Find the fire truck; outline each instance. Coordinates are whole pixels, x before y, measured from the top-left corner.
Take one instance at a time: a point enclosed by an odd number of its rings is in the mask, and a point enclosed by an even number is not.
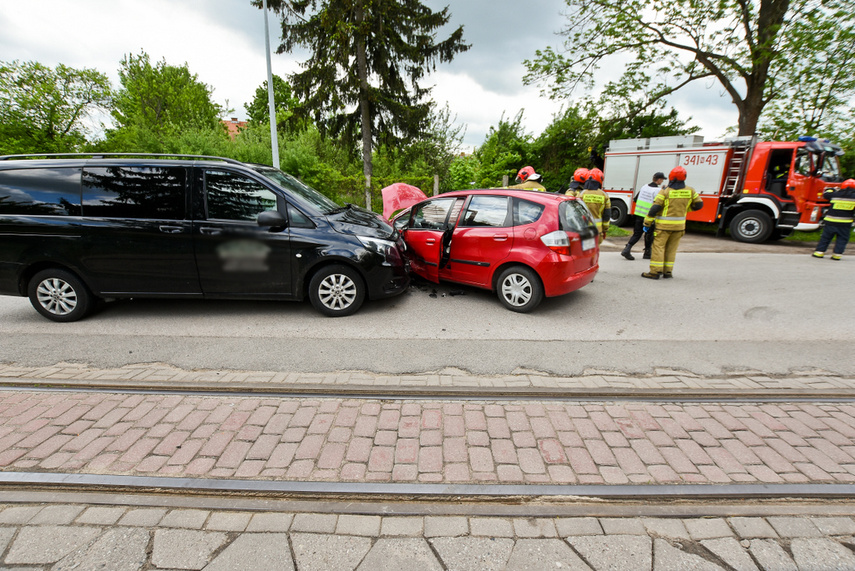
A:
[[[801,137],[795,142],[757,142],[756,137],[731,139],[721,142],[704,142],[703,136],[678,136],[641,139],[612,140],[605,155],[603,188],[611,198],[613,224],[624,225],[633,211],[633,193],[651,181],[655,172],[669,173],[676,166],[683,166],[687,172],[687,184],[698,191],[705,203],[702,209],[689,213],[686,219],[717,224],[720,237],[729,229],[731,237],[742,242],[758,243],[787,236],[795,230],[810,231],[818,228],[828,202],[822,199],[822,193],[829,187],[838,186],[842,179],[838,157],[843,154],[839,146],[811,137]]]

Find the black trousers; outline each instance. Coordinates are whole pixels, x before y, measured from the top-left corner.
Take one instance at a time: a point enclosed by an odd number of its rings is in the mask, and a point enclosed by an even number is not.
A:
[[[644,223],[644,217],[635,215],[634,228],[633,232],[626,245],[626,249],[629,250],[644,236],[644,253],[650,253],[654,236],[653,235],[653,228],[651,227],[649,232],[644,233],[643,229]]]

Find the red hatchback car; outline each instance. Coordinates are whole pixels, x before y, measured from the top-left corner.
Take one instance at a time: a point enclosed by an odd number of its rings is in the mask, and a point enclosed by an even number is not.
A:
[[[599,267],[597,230],[591,215],[583,203],[571,197],[535,191],[502,189],[455,191],[428,198],[419,190],[401,183],[383,189],[384,215],[388,217],[401,208],[406,209],[391,219],[402,232],[412,272],[433,282],[444,280],[496,291],[500,300],[508,309],[519,312],[529,312],[539,305],[543,298],[562,295],[578,289],[592,281]]]

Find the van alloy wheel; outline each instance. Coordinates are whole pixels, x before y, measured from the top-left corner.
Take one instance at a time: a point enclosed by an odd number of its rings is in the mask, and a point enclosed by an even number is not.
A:
[[[47,269],[36,274],[30,281],[28,289],[28,296],[34,308],[45,317],[51,320],[61,322],[69,322],[78,320],[88,314],[93,304],[94,298],[82,281],[70,272],[60,269]]]
[[[37,288],[37,295],[39,303],[50,313],[61,316],[70,314],[77,306],[77,293],[71,285],[64,281],[58,278],[52,278],[41,281]]]
[[[353,269],[345,265],[335,264],[321,269],[312,278],[309,285],[309,297],[314,307],[323,314],[332,317],[349,315],[357,311],[361,306],[365,298],[365,288],[361,276]]]
[[[322,304],[332,310],[337,311],[345,309],[351,305],[355,300],[357,289],[355,284],[348,276],[341,274],[334,274],[325,278],[320,284],[318,293]]]

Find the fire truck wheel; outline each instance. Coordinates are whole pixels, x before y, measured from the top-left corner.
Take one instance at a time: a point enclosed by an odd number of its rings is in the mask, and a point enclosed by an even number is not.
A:
[[[610,221],[611,224],[617,226],[623,226],[628,221],[628,213],[626,204],[622,201],[616,199],[611,202]]]
[[[731,235],[737,241],[748,243],[760,243],[764,242],[771,236],[773,229],[773,222],[770,216],[764,212],[757,210],[747,210],[737,214],[731,222],[729,227]]]

